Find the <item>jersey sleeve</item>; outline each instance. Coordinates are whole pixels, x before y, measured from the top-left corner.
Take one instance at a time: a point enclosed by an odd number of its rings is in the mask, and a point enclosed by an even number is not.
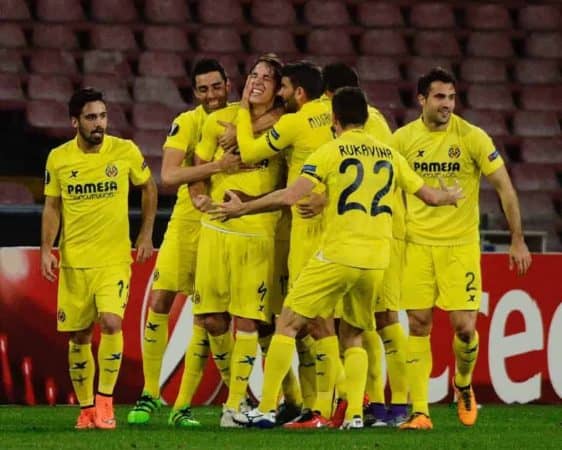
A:
[[[197,137],[195,131],[195,123],[194,114],[182,114],[177,116],[172,123],[163,146],[165,148],[171,148],[186,152],[189,147],[196,141]]]
[[[59,197],[61,196],[61,190],[59,181],[57,176],[54,159],[55,160],[54,154],[52,151],[47,158],[45,174],[44,185],[44,193],[46,196]]]
[[[201,138],[195,149],[195,154],[202,160],[208,162],[212,161],[214,157],[218,144],[218,135],[217,131],[218,127],[217,121],[215,116],[211,115],[205,122],[202,129]]]
[[[246,163],[255,163],[267,158],[271,158],[289,146],[294,142],[296,129],[292,123],[290,115],[282,116],[276,124],[266,133],[257,138],[254,138],[251,121],[250,113],[246,108],[241,108],[238,113],[237,136],[238,145],[242,161]]]
[[[333,165],[333,159],[329,157],[332,153],[330,151],[330,144],[322,146],[318,149],[307,158],[301,170],[301,175],[310,180],[317,185],[321,183],[325,183],[329,173]]]
[[[393,154],[394,158],[393,164],[396,180],[396,185],[409,194],[413,194],[419,190],[424,184],[423,180],[409,165],[405,158],[398,152],[394,150]]]
[[[473,157],[483,174],[488,175],[496,171],[496,170],[504,165],[504,161],[499,152],[496,148],[492,140],[483,130],[476,128],[471,135],[470,149],[473,153]]]
[[[151,172],[139,148],[133,143],[131,143],[131,147],[129,152],[130,166],[129,178],[134,185],[141,185],[145,183],[149,180],[151,176]]]

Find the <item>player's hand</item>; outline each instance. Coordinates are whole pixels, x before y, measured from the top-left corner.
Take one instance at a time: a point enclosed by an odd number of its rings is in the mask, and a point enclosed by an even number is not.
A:
[[[219,145],[227,152],[232,152],[236,150],[238,146],[237,147],[236,130],[236,126],[232,123],[219,120],[218,119],[217,123],[225,128],[224,132],[219,136],[218,141]]]
[[[509,250],[509,270],[517,269],[517,274],[521,276],[526,274],[532,262],[532,258],[530,253],[526,244],[522,238],[518,239],[512,239],[512,241]]]
[[[54,282],[57,278],[56,272],[55,272],[58,268],[58,261],[56,257],[51,250],[41,249],[41,275],[50,282]]]
[[[242,215],[243,203],[238,195],[232,191],[228,190],[225,192],[225,196],[228,197],[228,201],[224,202],[220,205],[216,205],[208,211],[211,216],[213,220],[224,222],[231,218],[239,217]]]
[[[455,179],[453,186],[447,186],[444,181],[440,176],[438,179],[440,186],[441,190],[446,192],[449,197],[448,203],[456,207],[457,207],[457,200],[464,198],[464,192],[457,179]]]
[[[139,235],[136,240],[135,247],[137,250],[136,263],[143,263],[148,260],[151,256],[154,250],[152,240],[150,236]]]
[[[196,209],[197,209],[202,212],[209,212],[210,209],[214,206],[211,198],[207,195],[203,194],[198,194],[200,195],[197,195],[193,203]]]
[[[253,88],[254,82],[254,81],[252,77],[248,76],[244,87],[240,101],[240,107],[247,109],[250,107],[249,100],[250,95]]]
[[[237,172],[240,169],[242,162],[239,154],[235,154],[231,152],[224,153],[220,159],[216,161],[219,167],[222,172],[231,173]]]
[[[299,214],[302,218],[311,218],[321,213],[324,208],[326,204],[327,198],[325,193],[317,193],[313,192],[303,200],[297,203],[296,207]]]

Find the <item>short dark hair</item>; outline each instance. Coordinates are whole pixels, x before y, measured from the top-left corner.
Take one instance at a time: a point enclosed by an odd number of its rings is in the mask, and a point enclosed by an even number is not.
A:
[[[227,79],[227,75],[224,67],[220,64],[218,60],[211,58],[204,58],[199,60],[194,64],[191,75],[191,84],[194,89],[196,85],[196,77],[199,75],[205,74],[216,71],[219,72],[222,78],[226,83]]]
[[[420,77],[418,81],[417,88],[417,94],[427,98],[431,84],[431,83],[435,81],[439,81],[445,83],[451,83],[454,87],[456,84],[456,80],[453,74],[447,70],[441,67],[435,67],[426,74]]]
[[[277,91],[281,87],[281,83],[283,64],[280,58],[274,53],[268,53],[258,57],[252,65],[249,71],[250,74],[252,71],[258,64],[263,63],[267,64],[273,71],[273,75]]]
[[[301,87],[305,92],[309,100],[312,100],[320,97],[323,92],[323,84],[321,71],[316,65],[308,61],[301,61],[287,64],[283,67],[282,75],[289,78],[294,88]]]
[[[102,92],[90,87],[84,87],[74,92],[74,93],[70,99],[68,105],[69,113],[70,117],[79,118],[83,108],[87,103],[96,101],[100,101],[105,103]]]
[[[366,96],[362,90],[358,87],[344,87],[337,89],[332,99],[332,110],[335,117],[343,127],[354,124],[359,125],[364,125],[368,118],[368,109]]]
[[[358,76],[355,70],[345,63],[333,63],[325,66],[322,71],[322,76],[324,84],[324,91],[334,92],[339,88],[348,86],[353,87],[359,86]]]

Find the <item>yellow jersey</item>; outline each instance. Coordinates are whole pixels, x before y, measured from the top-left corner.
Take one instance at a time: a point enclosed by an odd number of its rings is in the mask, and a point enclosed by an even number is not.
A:
[[[251,197],[261,196],[278,188],[279,180],[281,173],[281,159],[277,153],[251,164],[244,164],[239,171],[232,173],[221,172],[212,176],[210,180],[210,195],[214,203],[221,204],[225,199],[225,190],[232,190],[239,191]],[[245,110],[239,108],[239,104],[232,104],[209,115],[203,127],[201,139],[196,148],[196,155],[204,161],[213,161],[221,158],[224,152],[218,143],[218,138],[224,131],[224,127],[217,122],[222,121],[238,124],[240,113]],[[244,234],[249,234],[273,236],[280,213],[276,212],[265,213],[245,216],[223,222],[212,221],[208,215],[203,215],[201,222],[210,226],[228,231]]]
[[[396,184],[407,192],[416,193],[423,185],[423,180],[412,171],[405,160],[387,145],[375,139],[362,128],[355,128],[343,132],[337,139],[322,146],[308,158],[302,169],[302,175],[316,183],[325,183],[327,191],[328,204],[325,210],[324,230],[317,256],[330,261],[354,267],[373,269],[384,269],[388,266],[390,257],[390,240],[392,236],[392,219],[395,195],[393,195]]]
[[[393,140],[394,148],[406,158],[409,164],[424,180],[427,185],[439,188],[439,176],[449,185],[457,179],[463,190],[465,198],[458,201],[458,207],[448,206],[437,208],[429,207],[419,199],[410,195],[407,196],[406,240],[423,245],[464,245],[479,242],[479,187],[481,174],[488,175],[504,165],[503,159],[490,138],[482,129],[471,124],[453,113],[445,131],[430,131],[424,123],[421,117],[396,131]]]
[[[196,109],[179,114],[173,121],[170,129],[163,146],[165,148],[170,148],[182,151],[186,154],[182,166],[192,166],[195,148],[200,139],[203,126],[208,114],[200,104]],[[199,221],[201,217],[201,213],[193,206],[187,184],[183,184],[178,189],[176,202],[170,219]]]
[[[62,203],[62,226],[59,241],[59,245],[62,267],[84,268],[101,267],[131,262],[131,245],[129,235],[128,196],[130,179],[134,185],[144,184],[149,180],[151,173],[139,149],[132,141],[106,135],[98,153],[85,153],[77,146],[77,137],[52,150],[47,158],[44,192],[46,196],[61,197]]]

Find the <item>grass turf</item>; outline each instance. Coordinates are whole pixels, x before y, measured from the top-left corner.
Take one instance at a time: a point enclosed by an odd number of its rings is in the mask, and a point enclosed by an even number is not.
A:
[[[194,409],[195,416],[204,424],[200,429],[173,429],[167,425],[168,408],[161,409],[146,426],[128,426],[125,419],[130,406],[117,406],[118,429],[114,431],[93,430],[75,431],[73,426],[78,413],[77,407],[60,406],[46,407],[0,406],[0,448],[83,449],[219,449],[223,450],[238,449],[334,449],[343,450],[366,449],[512,449],[562,449],[562,410],[559,406],[525,405],[506,406],[502,405],[486,405],[480,410],[477,424],[472,428],[465,428],[457,421],[455,408],[443,405],[431,407],[434,429],[430,431],[403,431],[381,428],[352,431],[329,430],[291,431],[280,429],[266,430],[220,429],[218,425],[220,407],[202,407]]]

